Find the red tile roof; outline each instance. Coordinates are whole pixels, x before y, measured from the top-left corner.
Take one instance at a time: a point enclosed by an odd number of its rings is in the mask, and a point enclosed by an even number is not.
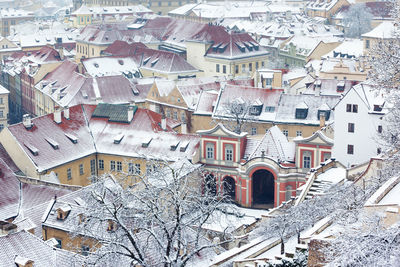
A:
[[[138,42],[129,43],[124,41],[117,40],[113,43],[103,51],[101,52],[106,55],[121,56],[125,56],[134,55],[137,48],[147,48],[147,46],[142,43]]]
[[[101,153],[127,156],[134,157],[141,157],[145,156],[157,158],[169,157],[165,160],[172,160],[184,157],[191,158],[199,141],[197,135],[183,135],[172,132],[172,127],[176,125],[175,121],[167,119],[167,131],[162,131],[161,126],[161,115],[151,111],[143,109],[137,110],[131,123],[122,123],[110,122],[105,118],[91,117],[96,105],[78,105],[70,108],[70,119],[68,120],[63,117],[60,125],[53,121],[53,114],[51,114],[32,119],[34,126],[28,130],[24,127],[22,123],[11,125],[8,129],[14,136],[24,150],[26,154],[36,165],[40,171],[46,170],[83,157],[87,156],[96,152]],[[189,140],[189,145],[185,152],[175,151],[170,151],[171,144],[179,142],[183,143]],[[121,133],[125,136],[120,144],[114,144],[114,138]],[[153,138],[151,145],[147,148],[142,148],[142,142],[149,138]],[[78,143],[73,143],[67,135],[71,135],[77,137]],[[50,143],[49,138],[54,142],[58,144],[58,148],[54,149]],[[36,156],[31,151],[33,146],[38,151]]]

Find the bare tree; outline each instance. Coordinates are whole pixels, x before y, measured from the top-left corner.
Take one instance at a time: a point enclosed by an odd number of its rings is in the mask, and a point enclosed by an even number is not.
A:
[[[395,225],[389,228],[385,228],[382,223],[382,218],[379,216],[375,216],[371,217],[365,217],[363,223],[356,225],[348,225],[336,239],[332,240],[324,250],[329,266],[394,266],[398,265],[400,257],[400,229],[399,225]]]
[[[368,32],[371,28],[371,21],[373,16],[369,8],[364,3],[355,4],[350,6],[348,10],[344,15],[343,20],[343,25],[345,28],[345,36],[355,38],[360,38],[362,33]]]
[[[243,99],[241,97],[231,100],[229,100],[222,104],[222,109],[215,113],[215,119],[222,120],[225,127],[234,132],[240,134],[244,129],[245,124],[251,123],[255,118],[253,110],[254,106],[250,102]]]
[[[200,167],[185,160],[170,165],[159,163],[152,173],[148,175],[140,175],[140,182],[133,187],[124,187],[114,179],[101,177],[97,183],[92,185],[85,201],[86,205],[82,212],[85,217],[84,223],[77,224],[75,235],[88,236],[99,241],[101,247],[95,251],[87,258],[88,264],[107,266],[118,262],[122,262],[144,266],[184,266],[200,257],[204,258],[215,253],[213,249],[231,240],[231,236],[224,233],[216,241],[212,242],[207,238],[213,235],[202,227],[205,223],[210,223],[210,217],[217,209],[222,210],[229,207],[223,196],[216,195],[206,186],[201,186],[205,182]]]

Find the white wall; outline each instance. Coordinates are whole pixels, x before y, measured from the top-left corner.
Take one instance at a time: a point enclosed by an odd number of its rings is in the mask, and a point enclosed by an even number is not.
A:
[[[351,89],[345,97],[339,102],[334,111],[335,118],[334,127],[334,141],[333,154],[332,156],[346,166],[362,163],[377,155],[377,149],[379,146],[379,138],[377,133],[378,125],[382,124],[381,115],[373,114],[369,114],[367,106],[357,94],[354,89]],[[346,104],[358,104],[358,113],[346,112]],[[347,154],[347,147],[348,143],[354,145],[354,155]],[[355,123],[355,129],[354,133],[348,133],[348,123]]]

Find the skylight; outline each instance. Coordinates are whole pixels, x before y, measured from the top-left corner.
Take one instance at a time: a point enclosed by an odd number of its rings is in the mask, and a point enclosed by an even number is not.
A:
[[[75,136],[71,134],[65,133],[65,135],[71,142],[75,144],[78,143],[78,138]]]
[[[39,151],[37,148],[32,145],[26,143],[24,144],[33,155],[36,156],[38,155]]]
[[[183,141],[181,144],[180,148],[180,152],[185,152],[188,146],[190,141]]]
[[[46,138],[45,140],[52,146],[52,148],[56,150],[57,149],[59,149],[59,144],[54,140],[50,138]]]
[[[145,138],[145,139],[142,143],[142,147],[146,148],[150,145],[150,141],[151,142],[153,138],[151,137],[147,137],[149,138]]]
[[[119,134],[118,135],[114,137],[114,144],[120,144],[120,143],[122,140],[124,136],[125,135],[121,133]]]

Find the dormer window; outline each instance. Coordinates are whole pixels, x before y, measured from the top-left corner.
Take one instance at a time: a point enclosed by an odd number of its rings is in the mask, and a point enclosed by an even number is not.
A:
[[[344,92],[345,86],[345,82],[343,81],[341,81],[337,83],[337,92]]]
[[[318,119],[322,118],[321,117],[321,114],[323,114],[325,118],[325,120],[329,120],[330,115],[330,111],[328,110],[318,110]]]
[[[296,107],[295,118],[298,119],[306,119],[308,114],[308,106],[303,102],[301,103]]]
[[[382,105],[374,105],[374,106],[373,110],[377,112],[381,112],[383,108],[382,109]]]
[[[71,207],[68,205],[62,205],[64,206],[60,206],[57,210],[57,220],[65,220],[68,216],[71,210]]]

